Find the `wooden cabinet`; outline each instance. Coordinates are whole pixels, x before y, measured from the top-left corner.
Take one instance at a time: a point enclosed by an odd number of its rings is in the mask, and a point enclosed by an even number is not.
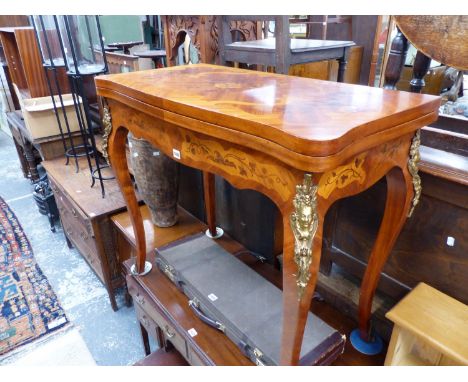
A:
[[[21,27],[19,28],[4,28],[0,29],[0,36],[9,70],[12,78],[12,82],[16,84],[21,92],[23,92],[26,98],[33,97],[41,97],[49,95],[41,58],[33,27]]]
[[[106,195],[103,199],[99,187],[90,188],[90,179],[87,164],[84,158],[79,159],[80,172],[76,172],[74,164],[65,165],[65,159],[61,157],[53,160],[44,161],[43,165],[47,172],[51,187],[53,191],[59,211],[63,230],[69,246],[74,245],[107,289],[112,308],[117,309],[114,292],[116,288],[125,284],[121,275],[120,262],[126,259],[117,257],[110,219],[111,215],[125,209],[124,201],[115,181],[111,180],[106,181]]]
[[[47,83],[46,75],[43,68],[41,56],[33,27],[15,27],[11,28],[0,28],[0,40],[3,47],[5,56],[12,82],[16,84],[25,98],[32,98],[49,96],[50,92]],[[58,77],[62,93],[69,93],[69,88],[68,80],[66,77],[64,68],[58,68]]]

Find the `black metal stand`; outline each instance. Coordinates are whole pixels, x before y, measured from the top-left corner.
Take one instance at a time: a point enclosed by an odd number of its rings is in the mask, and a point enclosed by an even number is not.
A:
[[[36,36],[41,50],[46,50],[49,60],[44,59],[45,54],[41,51],[42,60],[49,91],[52,101],[53,107],[60,133],[66,157],[66,165],[69,165],[69,158],[71,157],[75,158],[76,173],[79,171],[78,160],[79,155],[77,154],[67,115],[66,109],[64,104],[62,91],[59,82],[57,72],[57,67],[63,67],[66,65],[57,65],[54,61],[51,47],[47,33],[44,33],[44,38],[45,46],[41,45],[36,24],[32,17],[33,25],[36,31]],[[63,128],[53,88],[51,81],[50,74],[52,75],[56,92],[58,96],[60,104],[60,111],[62,112],[65,129]],[[42,31],[46,30],[43,18],[42,16],[37,16],[41,25]],[[54,20],[57,26],[55,15]]]
[[[78,62],[76,52],[72,49],[72,55],[74,64],[74,68],[68,68],[67,74],[69,78],[73,97],[74,104],[83,138],[83,142],[92,179],[91,187],[95,186],[95,181],[99,180],[102,196],[105,197],[105,190],[103,181],[113,179],[116,177],[102,177],[101,169],[109,166],[100,164],[100,155],[97,149],[93,129],[93,123],[91,119],[91,113],[89,101],[85,93],[83,81],[85,77],[108,73],[108,68],[99,22],[96,15],[96,21],[98,30],[100,45],[104,60],[104,68],[102,71],[93,73],[80,73],[77,63]],[[72,41],[70,26],[66,15],[64,17],[66,30],[69,41]],[[88,20],[86,17],[86,25],[89,39],[91,42],[91,34]],[[94,47],[90,45],[91,53],[95,59]],[[88,155],[88,146],[93,155]],[[91,161],[91,157],[94,157],[94,167]],[[65,60],[65,53],[62,46],[63,55]],[[80,99],[83,107],[80,106]],[[73,49],[73,44],[70,45]],[[57,23],[57,30],[59,29]]]
[[[101,171],[103,167],[99,153],[97,149],[94,134],[96,127],[102,128],[92,121],[89,101],[85,90],[84,79],[98,75],[107,73],[108,69],[98,17],[94,15],[98,31],[100,46],[103,54],[104,64],[101,71],[81,73],[78,64],[76,49],[72,41],[70,24],[68,16],[62,16],[66,31],[62,37],[57,16],[49,16],[49,26],[54,25],[58,43],[53,56],[51,45],[44,21],[45,16],[34,16],[32,21],[36,31],[36,35],[41,51],[46,78],[64,149],[67,166],[71,157],[75,159],[76,172],[79,171],[78,157],[86,157],[87,162],[91,177],[91,188],[99,180],[103,199],[105,197],[104,180],[114,179],[114,177],[103,177]],[[76,136],[75,139],[81,139],[81,144],[77,145],[74,141],[64,103],[57,72],[60,67],[66,67],[71,91],[75,114],[78,122],[80,137]],[[89,16],[85,16],[87,35],[90,42],[90,49],[93,59],[96,59],[91,33]],[[66,51],[63,38],[67,38],[70,43],[69,53],[71,53],[73,59],[67,58]],[[34,21],[36,17],[41,28],[43,40],[40,39],[37,26]],[[55,91],[61,104],[58,108],[57,100],[54,96]],[[60,47],[61,57],[57,57],[57,49],[59,45]],[[60,117],[60,110],[63,115],[63,122]]]
[[[48,217],[51,231],[54,232],[56,231],[55,226],[55,222],[59,215],[57,205],[55,200],[54,195],[50,187],[49,182],[46,174],[34,185],[33,197],[38,207],[40,213]]]

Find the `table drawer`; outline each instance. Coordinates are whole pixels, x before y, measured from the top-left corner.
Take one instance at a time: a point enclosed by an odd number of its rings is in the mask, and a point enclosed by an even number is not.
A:
[[[153,338],[157,339],[158,337],[157,330],[158,332],[158,326],[155,321],[151,319],[147,313],[137,304],[134,304],[135,310],[137,317],[137,318],[140,323]]]
[[[93,235],[90,226],[81,220],[76,218],[70,210],[62,200],[57,200],[57,204],[60,215],[62,221],[68,223],[67,225],[84,241],[86,241],[88,246],[95,251],[95,243]]]
[[[188,353],[189,361],[191,366],[204,366],[206,365],[198,355],[194,349],[189,346],[188,349]]]
[[[86,226],[85,226],[71,215],[69,210],[64,207],[60,201],[56,202],[59,207],[61,220],[64,232],[68,238],[76,247],[101,280],[104,281],[102,267],[96,245],[95,240],[91,235]]]
[[[57,203],[59,207],[59,212],[62,213],[62,210],[68,211],[73,218],[80,224],[84,226],[90,235],[94,237],[94,234],[91,221],[89,217],[82,211],[80,207],[75,204],[68,195],[68,194],[63,191],[52,178],[49,178],[50,183]]]
[[[80,253],[86,260],[96,273],[99,278],[104,282],[104,278],[101,263],[98,256],[95,244],[91,241],[95,240],[84,235],[82,230],[78,230],[77,227],[70,223],[68,219],[61,217],[61,221],[65,232],[68,238],[75,246]]]
[[[187,350],[187,345],[185,340],[181,334],[177,332],[173,325],[164,317],[157,307],[152,304],[146,294],[132,281],[129,282],[130,276],[127,279],[128,290],[133,299],[137,315],[140,314],[144,317],[148,326],[147,328],[144,322],[140,321],[145,328],[156,336],[156,331],[153,327],[153,325],[160,328],[163,334],[165,341],[169,341],[180,353],[185,358],[189,361]]]

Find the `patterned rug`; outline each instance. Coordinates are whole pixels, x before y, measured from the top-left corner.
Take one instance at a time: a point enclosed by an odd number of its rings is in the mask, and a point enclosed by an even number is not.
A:
[[[29,242],[15,215],[4,201],[0,197],[0,355],[10,351],[18,346],[29,342],[64,326],[68,321],[62,309],[52,288],[36,262]]]

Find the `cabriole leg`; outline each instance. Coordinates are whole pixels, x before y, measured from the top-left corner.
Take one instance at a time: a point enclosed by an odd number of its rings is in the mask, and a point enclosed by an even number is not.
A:
[[[299,361],[303,335],[317,280],[321,254],[323,225],[326,209],[319,205],[321,199],[317,199],[317,188],[314,184],[310,174],[306,174],[302,185],[297,186],[292,210],[283,214],[284,234],[283,271],[283,324],[281,365],[297,365]]]
[[[406,220],[414,192],[413,189],[412,177],[406,168],[403,170],[395,166],[386,176],[387,182],[387,197],[384,215],[380,228],[369,259],[360,290],[359,313],[359,328],[352,332],[350,340],[355,348],[365,354],[378,354],[382,349],[382,341],[370,331],[370,321],[372,302],[382,270],[399,235]]]

